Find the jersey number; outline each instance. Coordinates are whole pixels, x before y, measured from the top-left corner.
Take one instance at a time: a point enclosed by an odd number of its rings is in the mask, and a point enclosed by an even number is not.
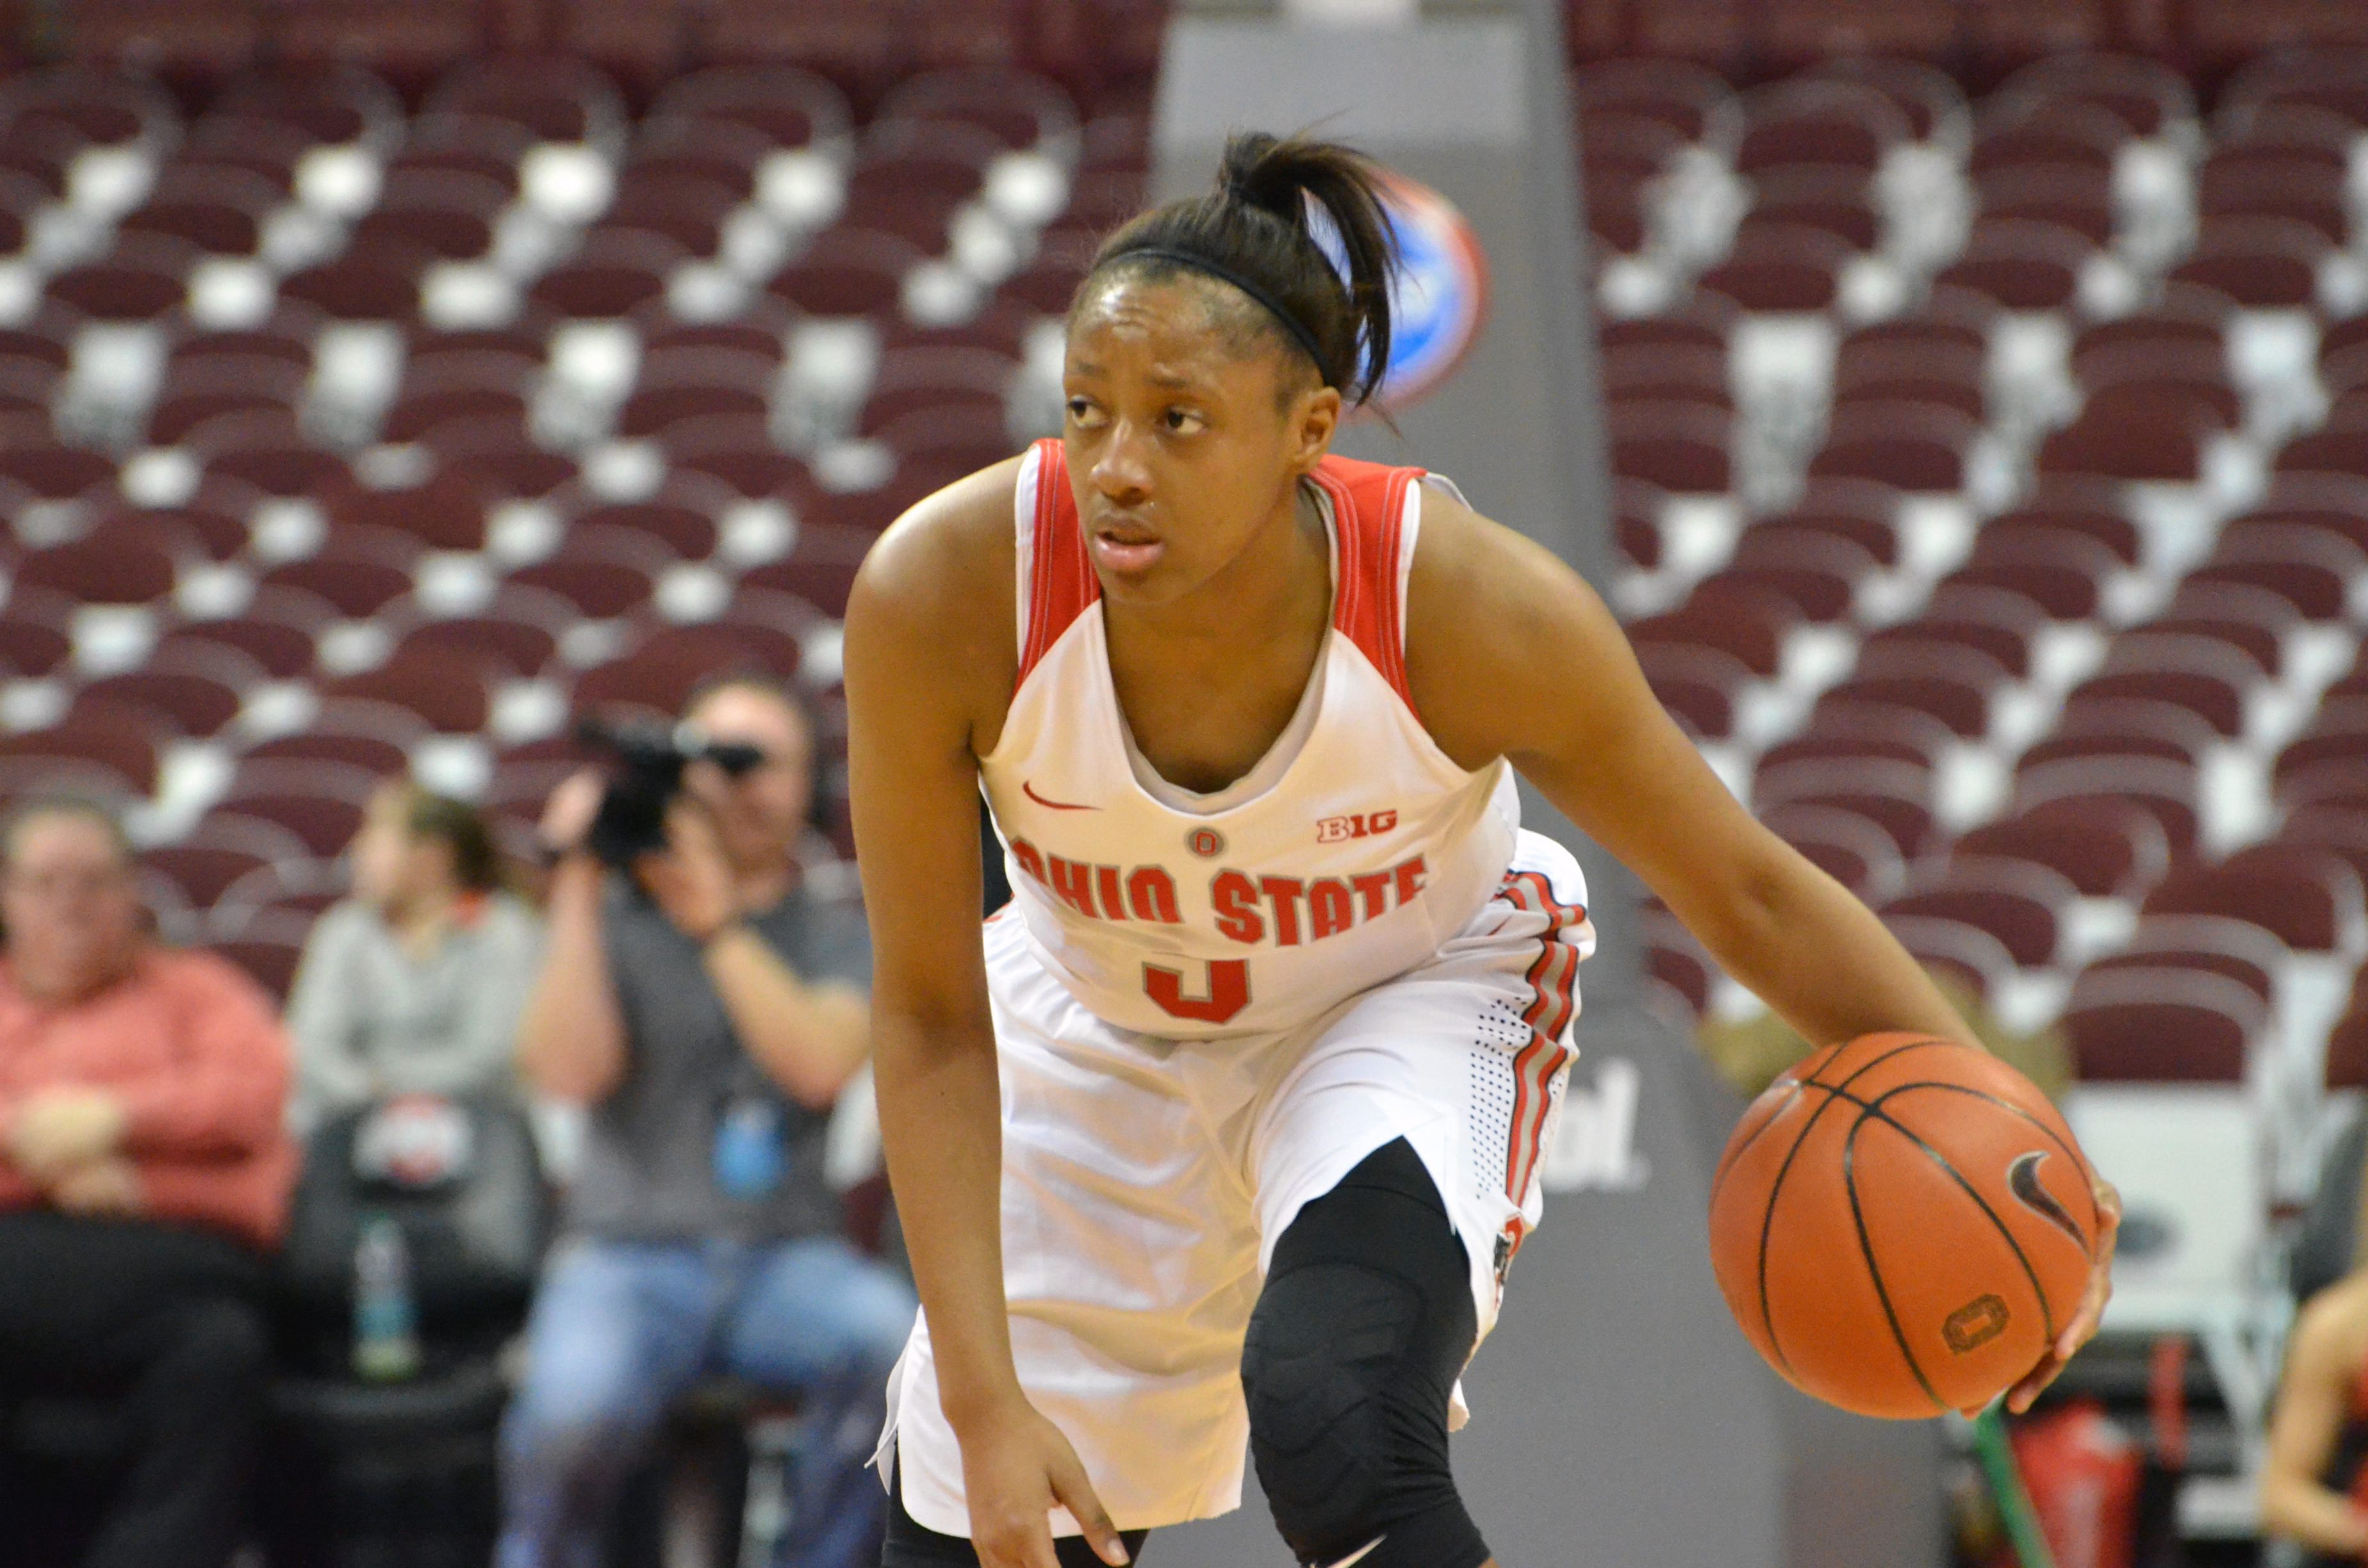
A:
[[[1187,997],[1183,991],[1183,976],[1178,971],[1145,963],[1144,987],[1149,997],[1169,1016],[1213,1024],[1228,1022],[1251,1001],[1246,960],[1217,960],[1208,961],[1205,996]]]

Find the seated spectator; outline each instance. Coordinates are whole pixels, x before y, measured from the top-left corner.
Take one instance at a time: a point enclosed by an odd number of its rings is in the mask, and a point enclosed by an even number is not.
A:
[[[2300,1543],[2310,1551],[2309,1568],[2353,1568],[2368,1556],[2368,1268],[2360,1268],[2310,1298],[2302,1309],[2288,1344],[2285,1369],[2272,1410],[2260,1496],[2264,1533]]]
[[[262,1413],[268,1367],[260,1253],[279,1240],[297,1157],[282,1131],[288,1050],[266,994],[237,969],[212,954],[163,949],[146,941],[130,849],[113,818],[90,803],[59,799],[20,807],[0,837],[0,912],[7,935],[0,971],[0,1408],[28,1394],[120,1395],[135,1449],[85,1568],[221,1568],[242,1533],[242,1502]]]
[[[391,1095],[416,1092],[452,1096],[515,1088],[514,1051],[518,1017],[534,971],[539,938],[536,919],[521,903],[499,890],[497,856],[484,823],[468,805],[397,780],[378,791],[350,850],[354,895],[324,913],[312,932],[289,999],[288,1025],[297,1051],[297,1125],[301,1128]]]
[[[883,1487],[865,1468],[882,1424],[884,1383],[912,1323],[916,1301],[902,1278],[849,1245],[822,1166],[828,1109],[869,1053],[868,949],[861,914],[803,884],[796,852],[812,803],[814,732],[792,692],[762,678],[729,678],[693,699],[685,716],[708,740],[754,748],[755,763],[729,776],[712,761],[692,763],[666,821],[666,846],[619,876],[585,848],[604,790],[597,775],[574,778],[553,794],[541,830],[555,857],[545,954],[519,1034],[520,1065],[537,1089],[590,1108],[582,1161],[569,1195],[564,1236],[547,1268],[529,1324],[527,1370],[505,1427],[503,1568],[592,1562],[609,1509],[670,1403],[705,1372],[723,1371],[799,1397],[802,1437],[792,1455],[791,1523],[777,1561],[807,1568],[876,1564],[885,1514]]]

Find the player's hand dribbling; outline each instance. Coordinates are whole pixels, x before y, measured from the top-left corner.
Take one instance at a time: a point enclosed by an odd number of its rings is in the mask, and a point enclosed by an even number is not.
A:
[[[2117,1190],[2101,1177],[2091,1177],[2100,1222],[2091,1272],[2079,1309],[2037,1368],[2013,1387],[2007,1395],[2007,1409],[2017,1415],[2027,1412],[2041,1392],[2059,1375],[2072,1356],[2096,1334],[2106,1304],[2112,1293],[2111,1267],[2114,1257],[2122,1208]]]
[[[991,1435],[965,1437],[961,1446],[973,1540],[983,1568],[1058,1568],[1048,1517],[1054,1505],[1065,1507],[1078,1522],[1089,1544],[1104,1562],[1119,1566],[1130,1561],[1119,1534],[1100,1504],[1071,1444],[1053,1424],[1023,1400]]]

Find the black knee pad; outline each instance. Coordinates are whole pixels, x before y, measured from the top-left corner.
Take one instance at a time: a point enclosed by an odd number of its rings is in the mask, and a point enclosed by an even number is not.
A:
[[[1477,1334],[1467,1258],[1431,1180],[1408,1144],[1401,1139],[1373,1154],[1327,1194],[1306,1206],[1281,1238],[1247,1332],[1243,1364],[1254,1463],[1282,1537],[1304,1564],[1331,1564],[1380,1540],[1359,1568],[1478,1568],[1489,1552],[1455,1492],[1448,1458],[1447,1421],[1450,1395]]]

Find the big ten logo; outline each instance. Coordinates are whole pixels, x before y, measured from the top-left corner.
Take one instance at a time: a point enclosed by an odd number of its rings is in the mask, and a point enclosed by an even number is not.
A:
[[[1317,824],[1317,843],[1324,844],[1347,841],[1382,835],[1395,830],[1398,824],[1399,813],[1394,809],[1364,813],[1354,813],[1320,819]]]
[[[1598,1065],[1591,1086],[1572,1080],[1565,1092],[1557,1133],[1545,1159],[1541,1180],[1549,1191],[1589,1190],[1624,1192],[1641,1188],[1650,1174],[1647,1163],[1634,1146],[1642,1074],[1631,1060],[1611,1056]]]

